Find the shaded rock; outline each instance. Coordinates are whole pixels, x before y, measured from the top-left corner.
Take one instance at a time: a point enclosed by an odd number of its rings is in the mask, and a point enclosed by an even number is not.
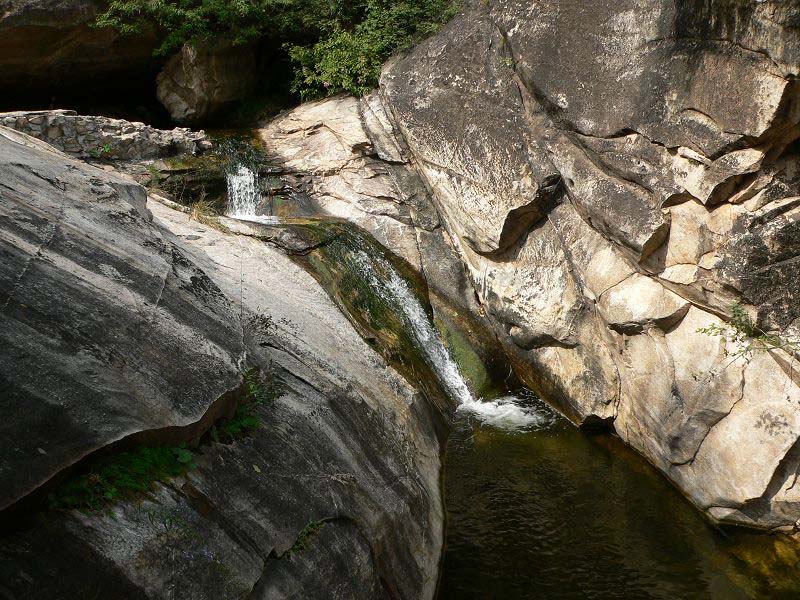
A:
[[[254,49],[250,46],[239,46],[225,41],[212,44],[204,43],[198,45],[184,44],[180,51],[169,59],[157,77],[157,96],[175,122],[182,123],[199,123],[217,115],[221,110],[235,101],[243,99],[254,88],[257,73]]]
[[[91,0],[4,0],[0,5],[0,85],[4,90],[47,89],[52,94],[58,89],[71,89],[109,77],[139,77],[150,72],[154,62],[153,52],[159,43],[154,31],[135,36],[125,36],[112,29],[99,29],[91,27],[98,13],[98,5]]]

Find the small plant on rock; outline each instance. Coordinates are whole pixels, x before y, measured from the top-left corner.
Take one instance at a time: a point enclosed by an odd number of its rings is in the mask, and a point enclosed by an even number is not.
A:
[[[731,314],[731,320],[726,324],[717,323],[698,329],[698,333],[718,337],[727,342],[731,342],[736,349],[732,352],[725,351],[734,360],[741,358],[748,362],[758,353],[776,350],[783,350],[793,357],[800,353],[800,344],[783,338],[779,335],[766,333],[758,326],[739,302],[735,302],[730,306]]]
[[[77,509],[85,511],[98,510],[105,505],[118,500],[127,499],[149,492],[156,481],[163,481],[179,476],[196,467],[193,452],[183,446],[175,447],[151,447],[143,446],[133,450],[102,458],[95,461],[78,476],[66,482],[49,497],[50,508],[59,509]]]
[[[281,386],[278,380],[273,378],[268,387],[253,371],[245,376],[245,398],[238,406],[233,416],[212,427],[211,438],[216,442],[229,443],[233,441],[250,435],[262,425],[261,421],[258,415],[258,409],[268,402],[275,399],[281,392]]]
[[[311,521],[299,533],[297,539],[293,545],[286,553],[287,556],[300,552],[306,548],[308,544],[319,532],[326,523],[323,521]]]
[[[98,149],[93,149],[89,151],[90,156],[96,159],[100,159],[108,157],[113,153],[113,146],[109,143],[105,143]]]

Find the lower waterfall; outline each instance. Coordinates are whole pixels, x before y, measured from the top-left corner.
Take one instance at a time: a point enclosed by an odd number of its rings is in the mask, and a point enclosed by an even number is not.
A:
[[[386,302],[399,307],[406,325],[445,390],[458,405],[458,411],[472,414],[485,424],[506,429],[530,429],[549,424],[553,414],[537,405],[526,405],[523,398],[511,395],[488,401],[476,399],[470,391],[457,365],[446,348],[420,302],[406,280],[399,274],[389,262],[381,257],[370,255],[359,248],[355,256],[357,266],[373,290]],[[377,263],[380,271],[374,267]]]

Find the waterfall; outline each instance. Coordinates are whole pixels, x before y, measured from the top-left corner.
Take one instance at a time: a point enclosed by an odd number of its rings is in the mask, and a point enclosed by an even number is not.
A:
[[[228,208],[228,216],[246,219],[256,217],[256,210],[260,201],[260,192],[257,172],[242,164],[238,164],[235,169],[227,174]]]
[[[549,425],[552,421],[552,413],[538,405],[524,403],[524,399],[511,395],[489,401],[474,398],[461,374],[457,365],[450,355],[416,295],[408,283],[386,259],[358,249],[355,256],[355,262],[373,290],[386,302],[399,307],[406,325],[447,393],[458,405],[457,411],[470,413],[486,424],[506,429],[522,430]],[[378,265],[385,276],[380,275],[373,264]]]

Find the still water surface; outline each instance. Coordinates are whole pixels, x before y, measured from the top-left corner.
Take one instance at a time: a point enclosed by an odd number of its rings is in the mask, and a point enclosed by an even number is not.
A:
[[[439,595],[441,599],[505,599],[528,598],[557,599],[679,599],[800,598],[800,555],[783,537],[720,531],[708,525],[696,510],[654,469],[610,434],[588,436],[548,410],[539,401],[529,397],[520,401],[538,417],[521,430],[511,431],[482,423],[474,413],[459,412],[448,450],[445,484],[448,509],[448,540]]]

